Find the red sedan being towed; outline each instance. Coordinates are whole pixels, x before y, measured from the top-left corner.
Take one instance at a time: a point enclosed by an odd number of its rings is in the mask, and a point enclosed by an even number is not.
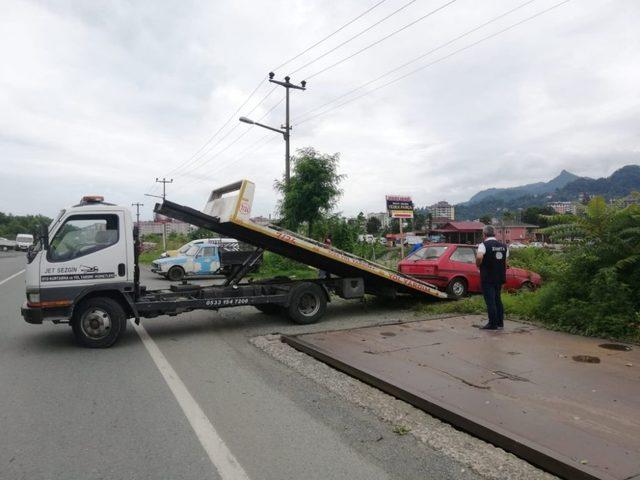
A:
[[[465,296],[468,292],[477,293],[481,292],[479,268],[475,265],[476,246],[452,244],[429,244],[415,251],[399,263],[399,271],[424,280],[446,291],[452,296],[458,298]],[[520,289],[533,289],[541,285],[541,276],[535,273],[521,268],[507,268],[505,289],[512,291]]]

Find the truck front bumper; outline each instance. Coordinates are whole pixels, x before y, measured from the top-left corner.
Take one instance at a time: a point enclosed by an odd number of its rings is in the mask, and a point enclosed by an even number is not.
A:
[[[69,323],[72,313],[72,306],[64,307],[45,308],[41,307],[32,307],[25,301],[21,308],[21,313],[25,321],[32,324],[41,324],[45,321],[50,321],[55,324],[62,323]]]
[[[44,313],[42,308],[35,308],[29,307],[25,300],[21,308],[21,313],[24,319],[27,323],[36,324],[43,324]]]

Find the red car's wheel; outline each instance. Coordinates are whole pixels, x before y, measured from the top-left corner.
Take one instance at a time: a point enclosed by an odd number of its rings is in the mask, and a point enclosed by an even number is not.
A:
[[[457,299],[464,297],[467,293],[468,289],[468,285],[465,279],[460,277],[456,277],[448,284],[447,288],[447,292],[450,297]]]
[[[522,291],[528,291],[530,292],[535,290],[535,288],[534,284],[528,281],[524,281],[520,287],[521,292]]]

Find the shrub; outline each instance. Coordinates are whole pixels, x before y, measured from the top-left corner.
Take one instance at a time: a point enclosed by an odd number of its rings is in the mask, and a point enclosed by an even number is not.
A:
[[[559,276],[562,272],[564,267],[562,254],[558,252],[554,252],[546,249],[540,248],[527,247],[522,249],[512,250],[509,253],[509,266],[527,269],[540,274],[545,281],[553,280]]]

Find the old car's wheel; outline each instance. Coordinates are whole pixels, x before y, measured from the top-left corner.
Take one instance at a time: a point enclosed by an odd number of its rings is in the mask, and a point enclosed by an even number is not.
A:
[[[185,275],[185,272],[183,268],[179,266],[172,266],[169,270],[167,274],[167,278],[171,281],[179,281],[183,279]]]
[[[115,299],[104,297],[91,298],[80,303],[75,309],[72,321],[72,329],[77,342],[81,345],[90,348],[107,348],[114,344],[126,328],[126,315],[121,305]]]
[[[468,289],[467,283],[465,279],[460,277],[457,277],[452,280],[447,287],[447,292],[451,298],[459,299],[466,296]]]
[[[287,310],[289,318],[296,323],[301,324],[309,324],[314,323],[323,315],[326,310],[326,300],[325,293],[319,285],[310,282],[307,282],[296,285],[291,292],[290,304]]]

